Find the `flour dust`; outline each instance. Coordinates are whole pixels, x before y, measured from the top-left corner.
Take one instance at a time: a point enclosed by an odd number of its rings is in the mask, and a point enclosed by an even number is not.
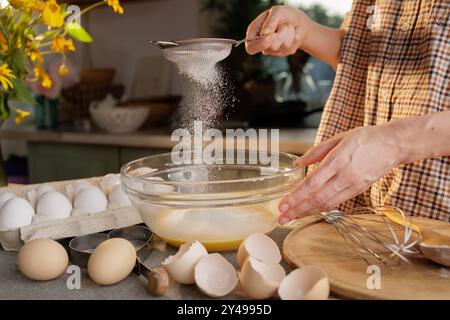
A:
[[[202,121],[206,128],[204,129],[215,127],[226,111],[234,105],[233,87],[227,75],[226,69],[205,59],[204,61],[198,60],[194,60],[189,63],[177,64],[177,68],[179,73],[183,79],[183,98],[180,104],[178,115],[176,122],[177,127],[181,127],[193,132],[193,125],[195,121]]]

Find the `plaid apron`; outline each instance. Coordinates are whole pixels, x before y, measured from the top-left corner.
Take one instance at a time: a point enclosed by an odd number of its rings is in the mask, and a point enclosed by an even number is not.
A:
[[[357,127],[383,124],[391,120],[450,110],[450,0],[355,0],[351,11],[344,20],[343,28],[347,31],[343,42],[334,85],[324,110],[316,144],[324,141],[341,132]],[[342,204],[339,209],[346,210],[358,206],[392,205],[400,208],[410,215],[450,221],[450,157],[441,157],[417,162],[396,167],[364,193]]]

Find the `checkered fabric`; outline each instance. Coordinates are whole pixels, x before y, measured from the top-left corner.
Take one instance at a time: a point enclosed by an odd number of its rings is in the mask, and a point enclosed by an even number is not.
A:
[[[320,143],[340,132],[361,126],[369,126],[382,124],[391,120],[450,110],[450,0],[354,0],[351,12],[346,16],[343,26],[347,32],[343,41],[340,58],[333,89],[325,107],[316,143]],[[441,157],[417,162],[396,167],[361,195],[342,204],[340,209],[345,210],[358,206],[394,205],[413,215],[450,221],[450,157]]]

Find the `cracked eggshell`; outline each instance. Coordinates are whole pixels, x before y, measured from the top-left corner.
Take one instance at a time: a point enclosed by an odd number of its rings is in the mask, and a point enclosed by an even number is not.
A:
[[[232,264],[227,261],[224,257],[217,253],[213,253],[201,258],[195,266],[195,282],[200,291],[206,295],[214,298],[223,297],[227,295],[234,290],[238,283],[238,276],[236,271]]]
[[[102,189],[105,194],[109,194],[115,186],[121,182],[120,178],[120,174],[107,174],[101,179],[100,184],[100,185]]]
[[[328,278],[325,272],[321,268],[310,266],[300,268],[296,269],[283,279],[278,289],[278,295],[283,300],[324,300],[328,299],[330,291],[330,287]]]
[[[111,208],[120,208],[130,206],[132,205],[128,197],[122,189],[121,185],[117,183],[112,189],[108,196],[109,206]]]
[[[0,208],[10,199],[16,197],[17,197],[17,195],[11,192],[4,192],[0,194]]]
[[[0,210],[0,229],[16,229],[25,226],[30,225],[32,221],[34,214],[34,210],[30,203],[24,199],[19,197],[15,197],[10,199],[4,203]]]
[[[204,246],[198,241],[192,241],[181,245],[177,253],[171,256],[164,260],[162,264],[173,280],[181,284],[195,284],[195,267],[197,263],[201,258],[206,257],[208,253]]]
[[[282,258],[278,245],[269,237],[267,235],[260,233],[256,233],[251,235],[244,240],[239,247],[237,254],[237,260],[240,267],[242,267],[246,259],[251,256],[267,264],[279,264]]]
[[[277,264],[266,264],[250,256],[246,260],[240,272],[240,282],[243,290],[250,298],[257,299],[266,299],[272,297],[276,292],[281,281],[282,281],[286,274],[284,268]]]
[[[106,210],[108,203],[107,199],[103,192],[99,188],[92,186],[87,187],[83,188],[75,195],[74,204],[74,208],[83,212],[92,213],[97,213]]]
[[[72,209],[72,205],[70,201],[62,193],[55,191],[46,191],[38,200],[36,208],[36,215],[39,216],[45,217],[51,220],[58,219],[62,219],[70,217]]]

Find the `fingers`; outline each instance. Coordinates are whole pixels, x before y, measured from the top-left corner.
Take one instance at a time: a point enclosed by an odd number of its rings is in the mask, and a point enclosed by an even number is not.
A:
[[[268,37],[269,46],[264,49],[262,53],[266,55],[280,56],[284,56],[292,54],[291,49],[295,36],[295,28],[291,25],[285,25],[280,26],[277,31],[278,32]]]
[[[258,16],[249,26],[247,32],[247,37],[253,37],[261,35],[265,35],[267,36],[259,40],[250,41],[246,42],[246,49],[248,53],[252,55],[261,52],[266,55],[285,56],[295,53],[298,48],[298,46],[294,44],[297,42],[296,27],[299,23],[300,18],[297,9],[283,6],[275,6]]]
[[[332,149],[336,147],[337,144],[339,144],[345,136],[347,132],[341,132],[333,137],[315,146],[310,149],[302,156],[297,159],[294,163],[294,165],[299,166],[308,166],[315,163],[321,162]]]
[[[262,27],[267,18],[269,14],[269,13],[268,9],[262,13],[255,19],[251,22],[247,29],[246,37],[249,38],[255,37],[260,35]]]
[[[260,33],[262,35],[267,35],[272,34],[276,32],[283,18],[283,10],[276,6],[273,6],[269,11],[266,19],[262,26]]]
[[[260,35],[262,27],[267,18],[268,14],[269,16],[269,11],[267,10],[259,15],[248,27],[246,35],[246,38],[252,38]],[[252,55],[257,53],[261,51],[260,48],[260,42],[262,41],[251,41],[245,43],[248,54]]]
[[[298,185],[296,189],[284,198],[282,200],[279,205],[279,209],[282,215],[290,218],[295,217],[295,208],[303,202],[311,199],[315,199],[312,204],[318,207],[326,205],[327,195],[324,196],[320,194],[325,185],[334,177],[339,173],[342,172],[351,161],[351,154],[345,150],[345,145],[339,150],[334,150],[329,153],[322,162],[312,173],[308,174],[304,180]],[[344,179],[337,180],[341,185],[334,181],[332,185],[335,192],[339,192],[346,188],[350,182],[344,175]]]
[[[279,221],[283,221],[285,223],[291,220],[298,219],[311,215],[329,211],[336,207],[343,202],[356,196],[354,188],[348,180],[345,174],[340,174],[327,181],[323,187],[318,192],[302,198],[298,204],[285,213],[282,213],[279,218]]]

